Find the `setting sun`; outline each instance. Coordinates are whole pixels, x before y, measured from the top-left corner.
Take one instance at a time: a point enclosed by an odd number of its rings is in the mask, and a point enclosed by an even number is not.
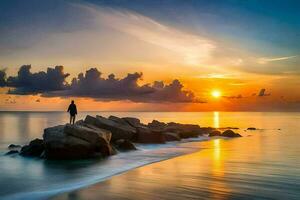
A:
[[[215,98],[219,98],[221,96],[221,92],[218,90],[213,90],[211,93],[211,95]]]

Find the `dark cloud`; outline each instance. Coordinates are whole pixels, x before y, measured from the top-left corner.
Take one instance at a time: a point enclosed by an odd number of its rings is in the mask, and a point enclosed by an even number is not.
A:
[[[271,94],[270,93],[266,93],[266,89],[263,88],[263,90],[262,88],[258,94],[259,97],[270,96]]]
[[[6,73],[4,69],[2,70],[0,70],[0,87],[2,87],[6,86]]]
[[[65,90],[67,86],[65,79],[70,75],[63,72],[63,66],[57,66],[54,68],[47,68],[46,72],[40,71],[42,72],[33,73],[30,71],[31,67],[31,65],[22,65],[18,71],[18,75],[14,77],[12,76],[8,77],[6,85],[13,88],[14,89],[9,90],[10,95],[11,94],[17,94],[21,95],[30,94],[34,94],[48,92],[61,90]]]
[[[223,96],[223,98],[232,99],[240,99],[244,97],[240,94],[239,95],[233,96]]]
[[[73,79],[69,89],[64,91],[48,93],[43,95],[50,96],[66,96],[87,97],[91,97],[96,99],[107,100],[130,100],[136,102],[195,102],[197,101],[193,93],[190,91],[183,90],[183,86],[178,80],[174,80],[171,84],[166,84],[161,81],[156,81],[152,84],[138,85],[138,81],[142,78],[142,73],[135,73],[129,74],[125,77],[121,79],[117,79],[114,74],[110,74],[107,78],[102,78],[101,73],[97,68],[92,68],[87,70],[85,74],[81,73],[77,76],[79,77]]]
[[[91,68],[84,73],[80,73],[77,78],[74,78],[69,85],[65,80],[69,75],[64,73],[62,66],[57,66],[54,68],[48,68],[46,72],[40,71],[42,72],[33,73],[30,71],[31,65],[24,65],[20,68],[17,76],[11,76],[5,79],[5,71],[3,77],[3,86],[7,86],[11,88],[8,92],[10,94],[26,95],[33,94],[40,94],[45,97],[52,97],[56,96],[61,97],[88,97],[100,100],[130,100],[136,102],[190,102],[205,103],[196,99],[193,93],[188,90],[184,90],[182,85],[179,80],[173,80],[171,83],[167,84],[162,81],[156,81],[151,84],[147,84],[139,85],[138,82],[142,79],[143,73],[128,73],[123,79],[116,78],[114,74],[110,74],[107,78],[103,78],[101,72],[96,68]]]

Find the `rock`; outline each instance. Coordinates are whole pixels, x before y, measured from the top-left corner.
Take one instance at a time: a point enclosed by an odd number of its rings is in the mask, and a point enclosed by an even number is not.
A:
[[[179,134],[181,138],[194,138],[199,136],[201,134],[196,133],[198,132],[188,131],[181,131]]]
[[[45,149],[45,157],[48,159],[75,159],[86,158],[91,157],[94,152],[94,150],[88,142],[78,138],[71,136],[66,136],[64,133],[64,127],[66,126],[61,125],[63,126],[57,126],[45,129],[44,132],[43,139],[44,137]]]
[[[203,127],[199,129],[200,135],[207,135],[208,133],[208,136],[211,132],[216,131],[217,131],[217,129],[210,127]]]
[[[164,130],[167,125],[166,123],[157,121],[158,120],[153,120],[150,124],[149,122],[147,126],[152,130]]]
[[[48,159],[80,159],[93,157],[98,155],[105,156],[113,155],[114,152],[109,143],[111,135],[112,134],[108,131],[96,128],[94,129],[87,127],[79,125],[68,125],[62,126],[57,126],[45,129],[43,135],[45,147],[45,157]]]
[[[11,144],[8,146],[8,149],[18,149],[22,147],[21,145]]]
[[[138,127],[137,130],[137,142],[140,143],[161,143],[159,144],[165,143],[165,139],[164,135],[160,132],[153,132],[148,128],[142,127]]]
[[[115,140],[114,146],[115,146],[117,150],[124,151],[137,150],[134,144],[128,140],[121,139],[116,141]]]
[[[185,138],[198,137],[198,136],[203,134],[203,130],[201,129],[199,125],[187,124],[182,124],[171,122],[172,123],[168,123],[164,130],[164,131],[171,132],[175,132],[179,133],[181,138]]]
[[[121,139],[129,139],[129,140],[135,137],[136,133],[136,129],[128,125],[121,124],[111,120],[105,118],[100,116],[98,116],[95,118],[91,116],[88,115],[85,119],[84,121],[86,124],[90,124],[95,126],[99,128],[105,129],[111,131],[112,135],[112,141],[115,141]]]
[[[141,123],[139,119],[138,118],[128,117],[123,117],[125,118],[121,118],[124,120],[133,127],[135,128],[140,127],[145,127],[145,125]]]
[[[125,119],[114,116],[110,116],[108,119],[120,124],[128,126],[129,125],[130,125]]]
[[[84,120],[83,121],[82,119],[77,121],[76,120],[75,125],[84,125]]]
[[[32,140],[29,144],[30,145],[26,145],[21,148],[20,155],[28,157],[39,157],[42,153],[44,150],[44,144],[43,140],[39,139],[34,139],[36,140]]]
[[[79,138],[83,140],[85,140],[96,147],[96,148],[103,145],[107,145],[110,142],[111,138],[111,132],[103,129],[98,128],[86,127],[87,126],[71,125],[67,124],[64,128],[64,132],[67,136],[71,136]]]
[[[221,136],[222,136],[220,131],[216,130],[215,130],[211,132],[210,132],[208,136],[210,137]]]
[[[11,150],[8,152],[4,154],[7,155],[11,155],[19,153],[19,151],[17,150]]]
[[[246,129],[248,130],[258,130],[254,127],[250,127],[248,128]]]
[[[178,133],[168,132],[163,132],[162,134],[164,135],[165,139],[165,141],[180,141],[181,139],[179,134]]]
[[[243,137],[239,134],[234,132],[235,131],[229,130],[227,130],[223,132],[221,136],[228,137]]]

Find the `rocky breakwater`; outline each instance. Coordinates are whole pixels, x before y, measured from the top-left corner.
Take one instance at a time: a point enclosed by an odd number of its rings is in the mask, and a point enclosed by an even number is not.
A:
[[[30,157],[38,157],[48,159],[80,159],[98,157],[106,157],[114,154],[120,151],[136,150],[134,143],[153,143],[162,144],[169,141],[178,141],[182,139],[201,136],[202,135],[232,137],[237,137],[238,135],[232,131],[228,130],[221,134],[215,128],[202,128],[198,125],[174,123],[175,122],[165,123],[154,120],[150,123],[146,124],[141,123],[139,119],[129,117],[121,118],[114,116],[107,118],[100,116],[94,117],[89,115],[83,120],[78,121],[73,125],[68,124],[51,127],[44,130],[43,139],[36,139],[32,141],[27,145],[23,146],[20,151],[15,149],[7,155],[18,153],[23,156]]]

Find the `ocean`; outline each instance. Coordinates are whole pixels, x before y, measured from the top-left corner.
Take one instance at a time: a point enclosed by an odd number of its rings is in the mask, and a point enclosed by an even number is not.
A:
[[[189,168],[202,167],[197,172],[197,181],[206,183],[215,176],[225,178],[216,180],[222,189],[227,184],[226,192],[247,196],[251,199],[282,199],[280,195],[284,195],[285,199],[297,199],[300,195],[300,150],[299,146],[300,136],[300,113],[296,112],[83,112],[78,115],[78,119],[84,118],[87,114],[107,116],[112,115],[123,117],[127,116],[139,118],[145,124],[155,119],[166,122],[194,123],[204,127],[239,127],[238,132],[244,136],[242,138],[228,139],[202,137],[184,140],[180,142],[172,142],[162,145],[138,145],[138,151],[118,154],[107,159],[68,161],[51,161],[29,158],[24,158],[17,155],[9,156],[3,155],[8,151],[7,146],[11,144],[19,144],[23,145],[36,138],[41,138],[44,128],[68,122],[68,114],[64,112],[0,112],[0,199],[46,199],[55,195],[83,188],[110,179],[114,176],[148,164],[180,156],[196,154],[200,151],[198,160],[206,158],[212,160],[214,165],[205,163],[190,164]],[[200,186],[204,191],[213,193],[214,190],[206,185]],[[245,131],[249,127],[257,127],[257,131]],[[209,154],[200,154],[207,150],[213,152]],[[231,183],[231,189],[227,182]],[[188,170],[186,175],[190,175]],[[254,193],[258,193],[256,197]]]

